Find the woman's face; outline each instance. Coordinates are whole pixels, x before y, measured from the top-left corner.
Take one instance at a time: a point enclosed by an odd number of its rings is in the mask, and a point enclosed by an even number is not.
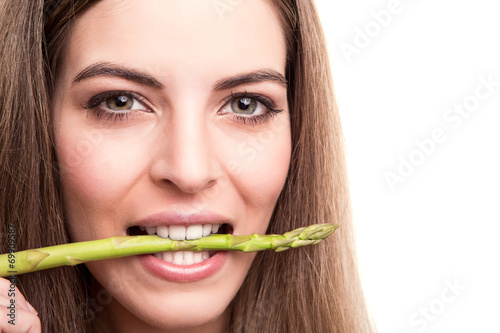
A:
[[[73,242],[144,233],[141,229],[176,239],[195,238],[215,231],[221,223],[221,232],[242,235],[265,232],[288,171],[291,151],[291,143],[286,83],[284,79],[286,55],[285,40],[276,9],[267,1],[104,0],[93,6],[78,19],[66,45],[57,79],[53,107],[57,155],[60,167],[66,217]],[[135,330],[147,324],[169,329],[194,327],[205,332],[220,328],[228,317],[227,307],[239,288],[254,258],[254,254],[227,252],[193,254],[185,253],[137,256],[96,262],[87,264],[92,274],[113,297],[113,301],[101,302],[117,331]]]

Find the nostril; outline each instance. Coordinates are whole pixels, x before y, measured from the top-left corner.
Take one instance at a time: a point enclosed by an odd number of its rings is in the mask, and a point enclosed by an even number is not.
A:
[[[170,159],[162,158],[155,161],[151,167],[150,172],[153,181],[161,187],[169,188],[170,190],[174,189],[185,194],[196,194],[202,191],[212,191],[216,188],[222,175],[219,168],[212,165],[213,161],[201,161],[189,158],[192,154],[186,154],[190,155],[185,157],[183,152],[174,155],[176,159]],[[199,150],[195,154],[203,155]]]
[[[206,188],[210,188],[214,187],[217,183],[217,181],[215,180],[210,180],[207,184]]]

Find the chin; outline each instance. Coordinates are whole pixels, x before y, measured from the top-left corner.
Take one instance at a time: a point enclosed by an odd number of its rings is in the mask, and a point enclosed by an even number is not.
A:
[[[167,281],[164,276],[150,272],[144,264],[145,258],[140,256],[108,260],[101,262],[88,263],[87,266],[100,285],[92,292],[98,296],[101,291],[109,292],[113,300],[108,304],[102,304],[104,317],[113,318],[112,327],[123,327],[127,329],[135,326],[139,329],[148,328],[148,331],[154,332],[154,328],[167,330],[197,328],[202,332],[211,326],[222,327],[228,324],[231,302],[239,289],[256,254],[233,252],[227,254],[222,267],[205,278],[185,281]],[[145,260],[158,260],[153,257]]]

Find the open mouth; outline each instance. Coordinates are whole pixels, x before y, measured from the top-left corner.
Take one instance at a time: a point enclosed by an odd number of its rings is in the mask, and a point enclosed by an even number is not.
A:
[[[165,225],[153,227],[134,226],[127,229],[127,236],[144,235],[156,235],[162,238],[168,238],[180,241],[197,239],[214,234],[232,234],[233,230],[231,225],[225,223],[223,224],[206,224],[184,225]],[[196,264],[207,260],[214,255],[217,251],[203,251],[199,252],[189,251],[179,251],[175,252],[163,252],[152,254],[157,258],[176,265],[183,265],[183,266]]]

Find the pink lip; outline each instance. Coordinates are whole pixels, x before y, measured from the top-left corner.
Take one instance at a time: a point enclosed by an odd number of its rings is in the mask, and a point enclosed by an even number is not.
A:
[[[166,211],[151,215],[137,222],[133,225],[138,226],[149,227],[165,225],[182,225],[203,224],[228,223],[228,219],[221,215],[211,212],[205,211],[189,213],[184,213],[177,211]]]
[[[170,281],[179,282],[190,282],[203,279],[213,275],[221,269],[225,263],[227,255],[227,252],[223,251],[219,251],[208,259],[200,263],[184,266],[173,264],[157,258],[152,255],[142,255],[138,258],[147,271],[159,277]]]

